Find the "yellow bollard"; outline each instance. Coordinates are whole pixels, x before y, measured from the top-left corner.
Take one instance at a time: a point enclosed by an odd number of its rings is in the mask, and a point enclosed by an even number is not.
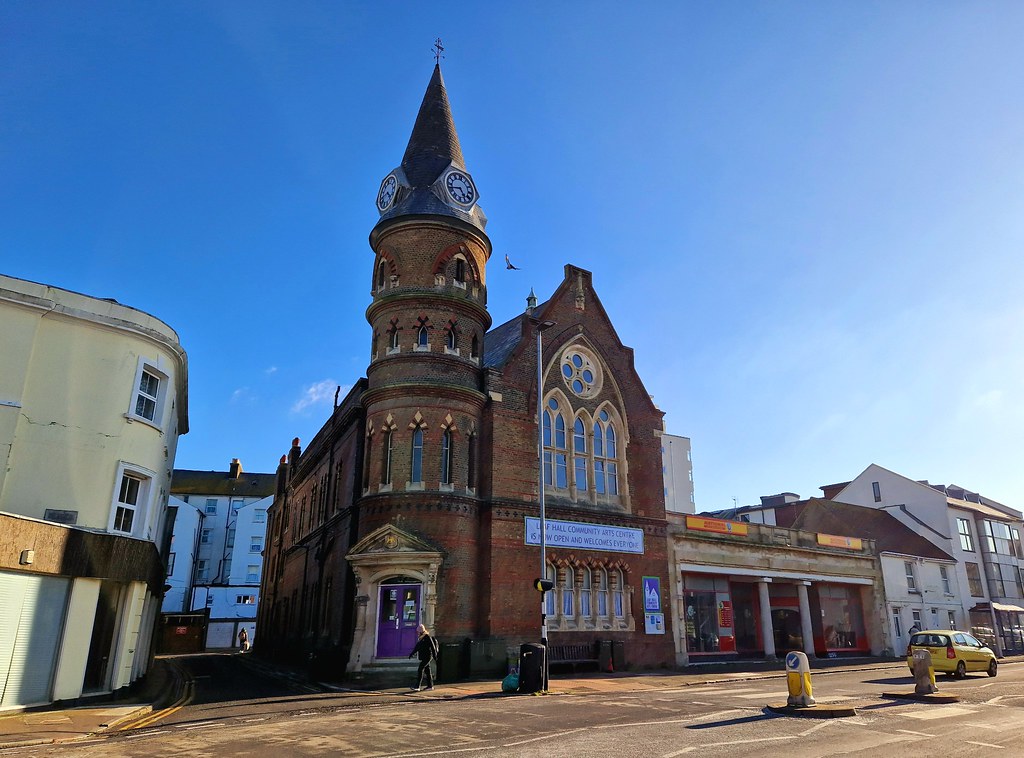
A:
[[[789,695],[787,705],[795,707],[803,707],[815,705],[815,701],[812,695],[811,677],[808,659],[805,653],[797,651],[792,651],[787,654],[785,659],[787,676],[787,683]]]

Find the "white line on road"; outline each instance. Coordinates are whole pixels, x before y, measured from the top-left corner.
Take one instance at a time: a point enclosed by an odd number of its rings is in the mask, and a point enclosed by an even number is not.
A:
[[[936,737],[938,735],[908,730],[898,729],[894,731],[902,733],[914,735],[923,737],[932,738]]]
[[[817,725],[811,727],[803,732],[799,732],[798,736],[805,737],[821,729],[826,727],[838,723],[834,721],[829,721],[828,720],[819,722]]]
[[[1004,746],[987,743],[972,741],[964,741],[968,744],[980,746],[990,748],[1000,749],[1004,749]]]
[[[133,734],[126,735],[123,739],[131,739],[146,736],[151,736],[167,732],[167,730],[159,730],[157,731],[153,731],[141,732]]]
[[[797,735],[789,735],[787,736],[769,737],[761,738],[710,743],[699,746],[691,746],[672,753],[662,755],[661,758],[670,758],[692,752],[699,749],[704,749],[712,747],[745,744],[753,744],[757,743],[797,739]]]
[[[964,725],[977,728],[988,729],[997,731],[1001,731],[999,728],[990,724],[968,722]]]

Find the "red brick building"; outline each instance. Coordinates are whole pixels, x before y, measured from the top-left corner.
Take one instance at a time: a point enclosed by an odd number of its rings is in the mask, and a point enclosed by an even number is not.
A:
[[[540,638],[541,597],[531,585],[540,572],[539,527],[538,399],[541,407],[548,532],[548,575],[557,589],[547,594],[547,628],[551,646],[582,645],[596,656],[598,640],[619,641],[626,661],[633,666],[673,665],[675,658],[671,631],[665,628],[668,559],[660,442],[662,419],[635,370],[632,351],[621,343],[594,289],[590,272],[567,264],[562,285],[540,306],[531,295],[526,312],[493,329],[486,305],[486,270],[491,251],[476,187],[463,159],[440,70],[435,67],[402,162],[383,181],[376,201],[381,218],[369,236],[375,258],[367,318],[372,331],[370,366],[304,451],[296,441],[281,465],[270,523],[257,641],[268,652],[310,654],[350,673],[407,666],[417,623],[426,623],[450,652],[458,642],[474,673],[505,668],[505,649]],[[538,398],[537,329],[550,321],[543,335],[543,396]]]

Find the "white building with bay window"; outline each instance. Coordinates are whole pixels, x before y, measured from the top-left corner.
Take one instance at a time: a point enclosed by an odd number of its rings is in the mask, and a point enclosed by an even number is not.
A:
[[[13,550],[0,555],[0,607],[9,624],[0,624],[0,707],[30,705],[123,689],[146,673],[150,660],[152,634],[163,591],[167,502],[178,437],[187,432],[187,359],[174,330],[157,318],[118,302],[0,275],[0,528],[13,542]]]

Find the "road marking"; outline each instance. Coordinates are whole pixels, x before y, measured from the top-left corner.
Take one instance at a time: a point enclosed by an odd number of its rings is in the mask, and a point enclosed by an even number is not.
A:
[[[770,737],[710,743],[699,746],[691,746],[672,753],[662,755],[661,758],[670,758],[692,752],[699,749],[703,749],[711,747],[736,745],[745,744],[754,744],[764,742],[770,742],[796,739],[797,735],[790,735],[786,736]]]
[[[136,734],[126,735],[124,739],[132,739],[142,737],[146,737],[164,733],[168,730],[156,730],[158,731],[146,732],[141,732]]]
[[[964,725],[979,728],[1000,731],[998,727],[988,724],[986,724],[969,722]]]
[[[814,726],[798,734],[798,736],[805,737],[821,729],[834,724],[839,723],[832,721],[822,721]]]
[[[987,743],[972,741],[966,741],[965,740],[966,744],[970,744],[989,748],[1004,749],[1004,746]]]
[[[934,734],[924,733],[910,730],[898,729],[894,731],[902,733],[914,735],[923,737],[932,738],[938,736]]]
[[[904,714],[907,717],[927,720],[972,714],[977,711],[966,708],[951,706],[936,708],[911,712]]]

